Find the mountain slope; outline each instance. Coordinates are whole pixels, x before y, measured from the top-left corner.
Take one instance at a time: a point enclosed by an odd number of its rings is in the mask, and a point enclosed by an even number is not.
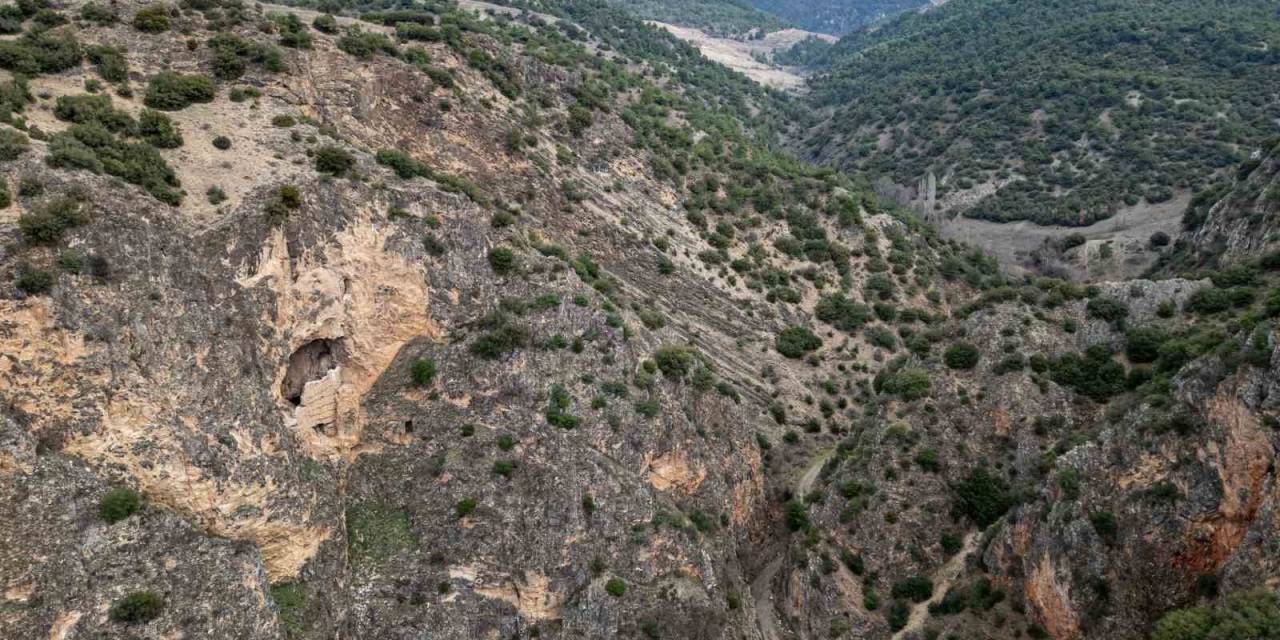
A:
[[[730,37],[734,36],[743,37],[753,31],[766,33],[788,28],[792,24],[779,16],[757,10],[745,1],[735,0],[616,0],[623,6],[640,18],[700,29],[712,35]]]
[[[1257,1],[1222,3],[1188,0],[1158,3],[1130,0],[1069,3],[1049,1],[965,0],[919,15],[908,15],[877,30],[848,36],[829,53],[830,73],[813,81],[815,106],[829,110],[828,122],[809,133],[807,147],[813,157],[880,175],[912,190],[930,171],[938,176],[937,202],[941,209],[978,218],[1082,225],[1114,215],[1121,207],[1158,202],[1208,183],[1213,175],[1256,150],[1264,138],[1273,134],[1280,107],[1274,89],[1280,79],[1280,33],[1273,3]],[[921,188],[913,195],[931,201]]]
[[[1096,285],[1007,277],[993,260],[880,201],[859,177],[800,163],[770,147],[795,105],[703,59],[681,42],[602,1],[560,0],[526,13],[486,4],[352,5],[339,15],[221,0],[174,9],[137,3],[18,6],[10,17],[23,33],[0,46],[0,512],[0,636],[150,638],[657,638],[722,639],[929,636],[1142,638],[1161,617],[1212,624],[1245,610],[1264,623],[1278,614],[1274,595],[1252,592],[1277,580],[1275,366],[1280,261],[1246,257],[1247,268]]]
[[[778,16],[807,30],[838,35],[848,33],[897,15],[933,4],[928,0],[751,0],[752,5],[761,10]]]

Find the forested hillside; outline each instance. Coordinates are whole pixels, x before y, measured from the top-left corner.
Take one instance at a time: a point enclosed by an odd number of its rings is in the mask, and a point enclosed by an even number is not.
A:
[[[1280,24],[1275,3],[1265,0],[1148,2],[1140,0],[1023,0],[960,0],[922,14],[909,14],[877,30],[851,34],[826,54],[830,72],[812,80],[814,106],[827,111],[827,122],[809,133],[806,146],[812,157],[912,186],[930,171],[938,175],[940,205],[973,217],[1002,221],[1027,219],[1042,223],[1085,224],[1113,215],[1120,207],[1159,202],[1203,187],[1220,171],[1245,158],[1276,131],[1280,110]]]
[[[790,27],[790,22],[775,15],[756,10],[745,0],[614,0],[642,19],[651,20],[698,28],[716,36],[739,37],[746,36],[754,32],[770,32]]]
[[[838,35],[850,32],[879,21],[929,4],[929,0],[750,0],[751,4],[763,11],[779,16],[807,30]]]

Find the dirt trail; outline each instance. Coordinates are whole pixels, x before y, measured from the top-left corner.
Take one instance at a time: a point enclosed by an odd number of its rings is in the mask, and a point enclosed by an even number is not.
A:
[[[779,640],[783,637],[780,631],[773,599],[772,584],[776,575],[786,558],[786,550],[770,561],[751,584],[751,594],[753,599],[757,623],[763,640]],[[834,453],[834,450],[827,450],[819,453],[802,474],[795,488],[795,496],[799,499],[811,491],[824,466]]]
[[[963,569],[967,557],[977,550],[977,546],[981,536],[981,531],[970,531],[964,540],[962,549],[948,560],[933,576],[934,588],[933,595],[928,601],[914,605],[911,611],[907,624],[893,636],[893,640],[900,640],[921,627],[929,616],[929,605],[940,602],[951,587]]]

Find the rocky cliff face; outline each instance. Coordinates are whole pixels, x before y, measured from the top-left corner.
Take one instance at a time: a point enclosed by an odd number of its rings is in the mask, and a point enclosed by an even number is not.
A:
[[[689,69],[669,71],[609,32],[577,32],[560,16],[488,14],[439,8],[313,29],[309,10],[200,3],[160,12],[168,26],[153,33],[147,6],[67,4],[23,17],[22,51],[48,56],[48,39],[73,37],[89,58],[2,76],[13,114],[0,141],[9,205],[0,211],[4,283],[0,311],[0,634],[5,637],[372,638],[752,638],[1037,633],[1060,637],[1140,637],[1167,608],[1188,604],[1209,575],[1223,592],[1269,584],[1277,576],[1271,343],[1237,319],[1222,320],[1223,343],[1248,334],[1247,349],[1215,350],[1216,320],[1165,313],[1193,306],[1212,280],[1112,283],[1091,291],[1061,281],[1010,282],[986,259],[879,205],[846,176],[800,167],[754,143],[736,113],[771,109],[761,93],[707,105]],[[1142,380],[1124,323],[1190,331],[1185,361]],[[187,105],[162,111],[182,141],[152,143],[163,70],[217,77],[211,97],[189,87]],[[126,80],[103,70],[93,44],[125,49]],[[961,342],[981,353],[975,368],[951,357]],[[1073,356],[1100,345],[1115,368]],[[172,170],[157,183],[139,166]]]
[[[1200,264],[1231,264],[1243,262],[1274,251],[1276,246],[1275,220],[1280,207],[1280,187],[1277,183],[1280,172],[1280,158],[1273,148],[1270,153],[1262,154],[1245,162],[1216,188],[1208,190],[1192,204],[1183,222],[1192,232],[1184,249],[1186,255],[1175,255],[1175,266],[1184,261]]]

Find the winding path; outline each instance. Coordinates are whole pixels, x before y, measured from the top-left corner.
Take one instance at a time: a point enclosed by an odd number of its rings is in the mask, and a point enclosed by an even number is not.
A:
[[[780,631],[773,599],[772,583],[787,556],[785,550],[770,561],[752,583],[750,588],[756,615],[757,625],[764,640],[781,640],[782,636]],[[802,475],[795,488],[795,496],[800,500],[811,491],[823,468],[835,450],[826,450],[818,454]]]
[[[933,575],[934,587],[933,595],[928,601],[913,605],[907,624],[893,636],[893,640],[900,640],[921,627],[929,616],[928,607],[942,600],[962,571],[967,557],[976,550],[981,536],[981,531],[976,530],[968,533],[963,542],[962,549],[954,555]]]

